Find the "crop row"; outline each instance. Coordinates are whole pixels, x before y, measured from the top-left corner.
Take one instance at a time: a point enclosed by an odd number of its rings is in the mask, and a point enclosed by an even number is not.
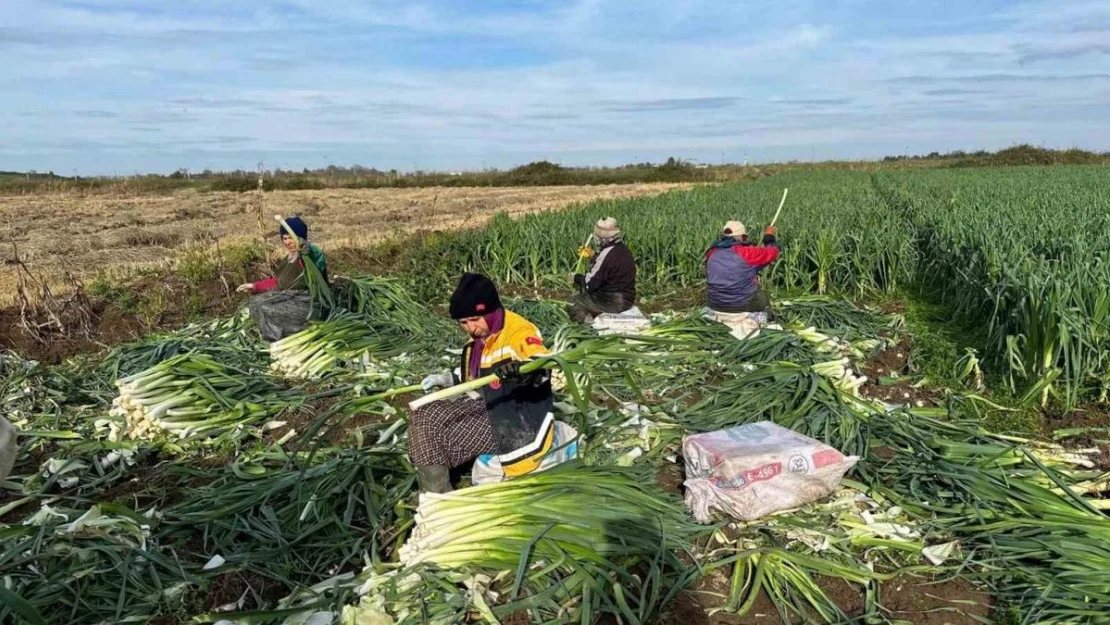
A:
[[[891,172],[795,172],[748,183],[699,188],[652,197],[596,203],[569,210],[511,219],[500,215],[485,229],[440,237],[418,257],[416,271],[438,293],[464,268],[486,272],[504,285],[565,286],[576,261],[575,252],[600,216],[616,216],[637,259],[641,291],[658,295],[699,287],[704,281],[703,255],[726,220],[740,219],[756,234],[770,221],[784,187],[790,188],[789,200],[778,225],[782,255],[764,278],[778,291],[841,294],[855,299],[894,294],[911,285],[922,285],[967,322],[985,324],[989,331],[987,360],[1005,373],[1015,389],[1032,389],[1042,403],[1052,394],[1070,408],[1086,397],[1105,398],[1110,379],[1107,320],[1110,315],[1110,197],[1105,166]]]

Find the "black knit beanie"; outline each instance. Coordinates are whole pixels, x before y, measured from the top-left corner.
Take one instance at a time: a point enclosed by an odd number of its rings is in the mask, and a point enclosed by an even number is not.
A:
[[[456,289],[450,299],[449,311],[452,318],[457,320],[465,318],[485,315],[501,309],[502,305],[495,285],[490,279],[482,275],[473,273],[464,273]]]

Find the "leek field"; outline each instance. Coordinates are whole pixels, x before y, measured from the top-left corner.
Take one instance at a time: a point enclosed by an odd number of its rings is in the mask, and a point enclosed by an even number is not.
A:
[[[191,325],[48,367],[13,353],[0,353],[0,399],[4,415],[22,432],[15,470],[0,486],[0,623],[239,623],[375,625],[481,623],[1110,623],[1109,419],[1100,422],[1110,385],[1110,171],[1103,166],[852,172],[798,170],[754,181],[588,205],[511,220],[502,215],[480,230],[433,234],[377,251],[389,257],[390,276],[350,275],[333,286],[339,313],[280,343],[264,345],[245,312]],[[422,376],[451,368],[464,338],[444,313],[447,296],[462,270],[485,271],[504,289],[507,306],[538,324],[555,356],[540,362],[557,379],[558,416],[580,432],[581,458],[556,469],[505,483],[419,498],[406,451],[407,402],[419,397]],[[694,523],[681,499],[683,435],[771,420],[861,458],[835,494],[820,502],[750,522]],[[704,251],[726,219],[742,219],[755,234],[771,219],[784,187],[791,190],[778,225],[782,256],[765,274],[777,323],[742,341],[699,314]],[[591,224],[604,215],[618,218],[639,265],[640,305],[652,313],[652,328],[638,335],[603,335],[569,323],[559,301]],[[913,363],[917,325],[905,312],[905,301],[926,302],[969,331],[967,345],[926,373]],[[1094,415],[1082,429],[1017,431],[1015,415]],[[905,352],[911,357],[899,370],[877,365]]]

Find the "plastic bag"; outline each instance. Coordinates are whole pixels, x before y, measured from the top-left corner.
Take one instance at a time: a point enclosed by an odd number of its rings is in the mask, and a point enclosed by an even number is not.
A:
[[[705,307],[701,313],[705,317],[729,327],[733,336],[741,340],[758,335],[760,328],[767,324],[769,317],[768,313],[762,312],[723,313]]]
[[[260,294],[251,298],[248,305],[251,317],[258,326],[263,339],[269,342],[276,341],[296,333],[306,328],[309,321],[322,318],[319,305],[313,305],[309,293],[303,290],[280,290]]]
[[[651,321],[636,307],[635,306],[621,313],[604,313],[597,316],[592,323],[593,327],[601,334],[633,334],[643,331],[651,326]]]
[[[14,465],[18,451],[16,430],[6,418],[0,416],[0,480],[4,479],[8,476]]]
[[[543,471],[577,457],[578,446],[576,429],[567,424],[560,421],[554,421],[554,439],[551,450],[544,458],[536,471]],[[483,454],[476,459],[472,469],[472,485],[480,485],[501,482],[505,477],[499,456],[495,454]]]
[[[686,467],[686,504],[698,522],[707,523],[711,521],[711,511],[715,509],[742,521],[750,521],[771,513],[792,508],[821,499],[834,491],[847,471],[858,461],[858,457],[847,457],[828,445],[768,421],[764,421],[714,432],[688,436],[682,441]]]

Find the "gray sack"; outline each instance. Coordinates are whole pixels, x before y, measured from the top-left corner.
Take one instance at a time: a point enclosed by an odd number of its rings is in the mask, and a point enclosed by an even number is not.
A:
[[[294,334],[306,328],[310,320],[318,320],[324,318],[319,306],[313,307],[308,291],[300,290],[279,290],[260,294],[251,298],[248,305],[251,317],[259,328],[262,338],[270,343]]]

